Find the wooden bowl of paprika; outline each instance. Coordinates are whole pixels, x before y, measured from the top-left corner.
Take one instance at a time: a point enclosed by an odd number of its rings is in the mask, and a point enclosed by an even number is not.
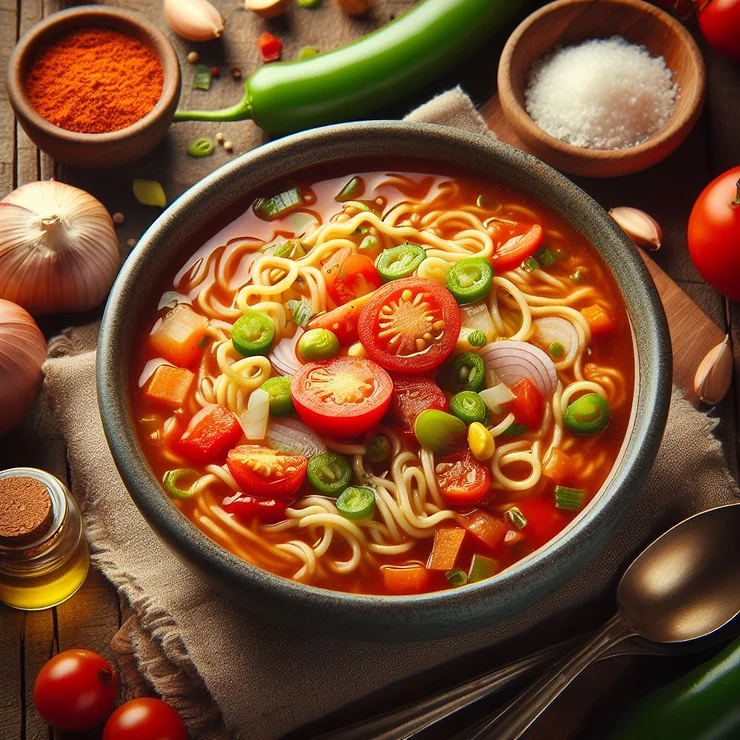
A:
[[[132,162],[149,152],[164,138],[179,101],[181,82],[179,63],[174,49],[165,36],[149,22],[127,11],[96,5],[56,12],[34,27],[19,42],[10,58],[7,85],[8,96],[19,123],[34,143],[58,162],[91,169],[111,168]]]

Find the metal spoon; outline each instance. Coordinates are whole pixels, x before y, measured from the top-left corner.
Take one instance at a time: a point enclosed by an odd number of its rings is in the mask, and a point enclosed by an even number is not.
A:
[[[480,725],[467,738],[471,740],[490,738],[497,740],[517,740],[541,714],[587,666],[617,644],[631,637],[640,636],[657,643],[674,644],[698,639],[709,635],[722,627],[740,613],[740,502],[707,510],[678,523],[655,541],[636,558],[624,574],[617,589],[618,612],[587,644],[532,685],[496,716]]]

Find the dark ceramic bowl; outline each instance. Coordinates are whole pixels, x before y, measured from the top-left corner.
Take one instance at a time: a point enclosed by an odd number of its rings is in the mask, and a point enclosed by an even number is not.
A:
[[[36,145],[58,162],[88,169],[106,169],[130,163],[145,155],[163,139],[172,120],[179,101],[181,86],[180,68],[176,53],[171,43],[156,27],[137,14],[128,11],[100,6],[84,6],[54,13],[31,29],[18,43],[8,61],[7,90],[9,100],[20,125]],[[29,102],[23,81],[34,56],[41,45],[59,34],[76,28],[102,27],[128,34],[153,49],[163,68],[164,82],[161,97],[153,109],[144,117],[128,127],[108,133],[90,134],[71,131],[56,126],[41,116]]]
[[[600,206],[563,176],[533,157],[490,138],[445,127],[401,122],[376,122],[339,125],[295,135],[254,150],[211,174],[178,199],[149,229],[123,267],[111,293],[103,320],[98,349],[98,389],[100,409],[110,449],[130,494],[154,530],[184,562],[228,598],[269,618],[330,635],[379,640],[415,640],[436,638],[488,625],[527,609],[585,567],[610,538],[631,505],[655,457],[666,421],[671,385],[671,353],[665,316],[656,289],[633,245]],[[229,206],[267,182],[284,178],[295,170],[355,158],[358,154],[390,160],[406,156],[464,168],[525,190],[560,213],[598,249],[608,263],[625,297],[636,346],[636,393],[627,441],[611,476],[598,495],[555,540],[496,577],[464,588],[418,596],[360,596],[314,588],[275,576],[229,554],[189,522],[168,499],[146,461],[134,432],[129,394],[129,361],[142,307],[161,275],[181,259],[180,248],[193,234]]]

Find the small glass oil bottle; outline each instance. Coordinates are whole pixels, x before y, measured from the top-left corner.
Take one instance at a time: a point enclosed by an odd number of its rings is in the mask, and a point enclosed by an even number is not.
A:
[[[38,610],[58,605],[74,594],[85,580],[89,567],[89,553],[79,509],[69,490],[55,477],[41,470],[30,468],[14,468],[0,471],[0,601],[12,607],[25,610]]]

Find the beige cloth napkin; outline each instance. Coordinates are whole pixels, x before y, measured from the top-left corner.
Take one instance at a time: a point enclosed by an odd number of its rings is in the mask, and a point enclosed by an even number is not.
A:
[[[133,504],[119,478],[104,439],[96,401],[95,378],[96,326],[71,329],[52,341],[46,370],[46,390],[60,430],[66,441],[74,491],[83,506],[94,561],[130,604],[136,616],[129,626],[130,642],[147,682],[182,713],[194,738],[273,738],[381,686],[521,632],[545,618],[587,602],[606,590],[625,562],[653,536],[685,516],[702,509],[736,500],[738,491],[725,466],[719,443],[711,436],[715,423],[674,393],[667,430],[652,473],[629,518],[607,548],[578,577],[532,609],[492,628],[454,638],[410,645],[371,644],[310,637],[251,615],[222,599],[175,559],[149,528]],[[456,125],[485,134],[488,130],[468,99],[458,90],[448,93],[412,114],[412,118]]]

